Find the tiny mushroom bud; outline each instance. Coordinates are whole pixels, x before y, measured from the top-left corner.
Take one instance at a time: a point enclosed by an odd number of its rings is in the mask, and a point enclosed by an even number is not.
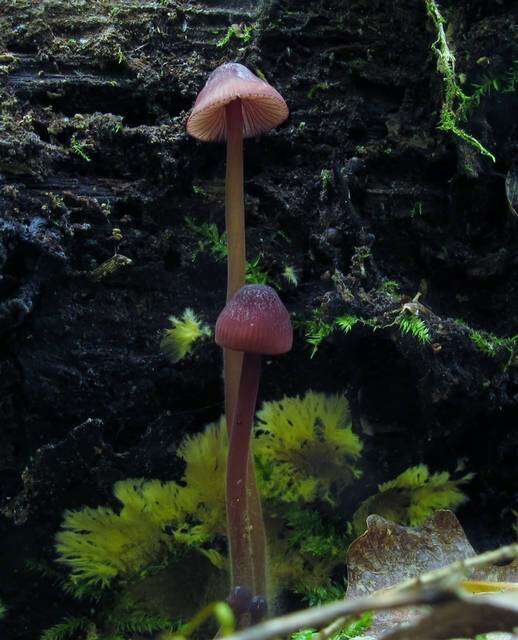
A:
[[[261,621],[267,613],[267,602],[264,596],[255,596],[252,600],[250,604],[250,611],[252,624],[255,624]]]
[[[247,587],[237,586],[234,587],[227,600],[235,615],[241,616],[249,612],[252,601],[253,600],[251,590]]]
[[[227,509],[228,529],[233,586],[247,586],[256,597],[266,593],[266,544],[261,509],[249,501],[247,493],[248,476],[254,473],[253,458],[249,456],[251,435],[260,375],[261,355],[277,355],[289,351],[292,345],[293,333],[289,314],[277,294],[271,287],[263,285],[247,285],[239,289],[223,310],[217,320],[215,334],[217,345],[227,349],[244,352],[244,356],[236,409],[234,415],[230,438],[227,468]]]

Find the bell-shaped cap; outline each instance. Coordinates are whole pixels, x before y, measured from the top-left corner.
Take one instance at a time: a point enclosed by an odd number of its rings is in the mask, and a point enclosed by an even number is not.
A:
[[[215,334],[216,343],[221,347],[237,351],[266,355],[276,355],[284,353],[292,349],[293,331],[289,314],[286,308],[272,287],[264,285],[245,285],[236,292],[219,315],[216,325]]]
[[[244,66],[238,63],[226,63],[215,69],[210,75],[204,87],[198,95],[192,112],[187,122],[187,130],[190,135],[204,141],[218,141],[227,139],[227,129],[225,113],[225,106],[237,98],[241,99],[243,119],[243,137],[252,137],[276,127],[287,118],[289,111],[284,99],[271,85],[259,78]]]

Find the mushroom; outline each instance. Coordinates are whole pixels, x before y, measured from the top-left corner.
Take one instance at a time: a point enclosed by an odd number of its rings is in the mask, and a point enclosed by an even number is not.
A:
[[[227,302],[245,283],[246,260],[243,179],[243,138],[255,136],[270,130],[285,120],[288,115],[288,108],[282,96],[270,85],[259,78],[244,66],[238,63],[226,63],[215,69],[210,75],[204,87],[199,94],[187,123],[187,132],[194,137],[204,141],[227,141],[227,151],[225,213],[228,251]],[[238,388],[242,361],[241,354],[224,352],[225,403],[228,430],[232,423]]]
[[[227,141],[227,153],[225,211],[228,261],[227,278],[227,302],[245,282],[246,262],[243,175],[243,138],[258,135],[275,127],[286,119],[289,113],[285,101],[276,90],[241,64],[235,63],[225,63],[213,71],[197,98],[192,112],[187,122],[187,130],[190,135],[204,141]],[[224,350],[225,409],[228,431],[230,435],[238,393],[242,362],[242,352]],[[261,506],[256,484],[254,466],[250,465],[248,479],[249,507],[253,521],[262,522]],[[265,555],[265,546],[260,537],[255,535],[254,540],[261,546],[255,550],[255,556]]]
[[[293,332],[289,314],[274,289],[265,285],[245,285],[235,293],[218,317],[215,333],[216,343],[223,348],[244,354],[237,402],[230,437],[227,467],[227,512],[229,543],[232,572],[232,585],[234,590],[238,587],[249,589],[259,603],[266,595],[266,548],[262,512],[253,503],[253,498],[248,491],[248,478],[253,472],[254,467],[253,458],[250,454],[250,443],[261,369],[261,355],[281,355],[292,348]]]

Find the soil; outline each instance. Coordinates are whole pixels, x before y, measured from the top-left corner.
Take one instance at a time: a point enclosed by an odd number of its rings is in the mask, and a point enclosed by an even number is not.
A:
[[[110,503],[113,482],[127,477],[177,478],[174,451],[183,434],[197,431],[222,413],[221,351],[209,340],[180,362],[172,365],[159,346],[168,318],[190,307],[212,326],[225,298],[225,265],[199,246],[200,239],[186,222],[213,223],[223,232],[224,146],[197,142],[185,134],[185,119],[209,72],[224,61],[238,61],[263,74],[284,96],[290,108],[290,119],[270,134],[245,142],[248,256],[258,261],[296,319],[297,333],[293,352],[266,365],[260,398],[274,399],[312,389],[346,394],[365,445],[363,498],[408,466],[423,461],[435,470],[463,468],[477,473],[459,517],[475,549],[484,550],[512,540],[516,482],[518,343],[500,341],[490,353],[475,343],[474,331],[502,339],[518,334],[518,223],[506,200],[505,177],[514,175],[518,153],[517,96],[508,83],[517,78],[518,30],[516,3],[504,0],[444,0],[441,4],[465,92],[490,79],[500,80],[461,124],[497,157],[495,163],[452,134],[438,129],[444,86],[431,45],[437,37],[422,0],[333,0],[302,3],[294,0],[176,1],[2,0],[0,4],[0,533],[2,544],[2,600],[10,606],[3,637],[13,640],[34,638],[80,606],[26,569],[27,561],[53,558],[52,542],[65,509]],[[326,322],[350,314],[379,326],[357,323],[348,334],[335,328],[312,357],[304,329],[315,314]],[[431,339],[423,343],[393,324],[406,303],[425,320]],[[286,266],[296,269],[297,285],[282,277]],[[230,25],[239,27],[226,43]]]

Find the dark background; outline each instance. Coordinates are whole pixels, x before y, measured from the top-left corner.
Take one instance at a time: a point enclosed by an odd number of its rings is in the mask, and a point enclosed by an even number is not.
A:
[[[437,130],[444,89],[431,46],[436,37],[423,0],[215,2],[0,2],[0,285],[0,483],[1,597],[9,606],[6,639],[31,638],[72,611],[75,605],[25,569],[27,560],[52,558],[52,541],[65,508],[109,503],[113,481],[134,476],[173,478],[179,474],[173,451],[184,433],[198,431],[222,413],[221,353],[210,341],[197,346],[193,355],[173,366],[158,346],[169,317],[191,307],[211,325],[224,304],[225,266],[205,251],[192,260],[198,241],[184,221],[214,222],[223,231],[224,146],[193,141],[185,134],[185,119],[210,70],[224,61],[238,61],[263,74],[284,96],[291,110],[289,120],[269,135],[245,143],[248,255],[259,258],[298,325],[293,353],[266,365],[260,397],[271,399],[312,389],[346,393],[366,446],[363,485],[355,503],[410,465],[425,462],[434,470],[462,468],[477,473],[459,517],[476,549],[491,548],[511,539],[516,465],[517,355],[503,349],[490,358],[472,342],[470,328],[506,337],[517,333],[517,222],[506,202],[505,177],[514,174],[518,141],[516,93],[493,90],[463,125],[496,155],[495,164],[452,135]],[[455,0],[441,3],[467,94],[489,77],[505,81],[516,68],[518,33],[515,2]],[[359,325],[347,336],[336,330],[311,359],[302,324],[318,309],[325,319],[352,314],[387,325],[419,291],[432,342],[424,346],[395,327],[376,331]],[[133,263],[98,280],[91,274],[117,251]],[[233,37],[226,46],[217,46],[231,25],[255,25],[249,42]],[[297,270],[300,284],[292,287],[281,275],[287,264]],[[386,280],[398,281],[402,297],[387,294]],[[114,239],[113,228],[121,229],[122,241]]]

